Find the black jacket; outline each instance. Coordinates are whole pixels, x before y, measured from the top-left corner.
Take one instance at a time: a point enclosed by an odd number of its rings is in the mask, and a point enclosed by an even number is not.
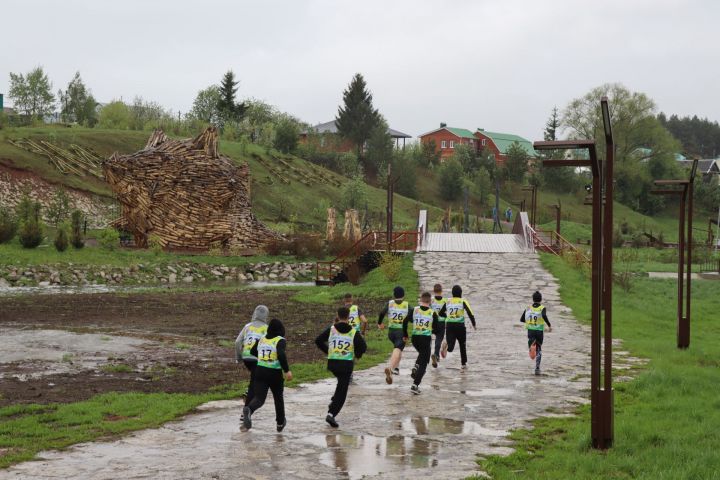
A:
[[[328,370],[336,372],[343,372],[345,373],[352,372],[353,368],[354,362],[345,360],[334,360],[328,359],[327,366]],[[353,340],[354,354],[356,358],[360,359],[367,349],[367,345],[361,334],[355,333]],[[326,354],[328,354],[328,343],[330,334],[331,326],[329,326],[315,338],[315,343],[318,348]],[[342,333],[347,333],[351,331],[353,327],[348,322],[338,322],[334,324],[336,329]]]
[[[408,338],[408,325],[413,321],[412,314],[406,317],[403,322],[403,328],[404,336]],[[433,334],[437,334],[438,324],[439,319],[437,313],[433,311],[433,317],[431,329]],[[431,310],[431,307],[419,306],[423,311]],[[414,315],[414,308],[413,313]]]
[[[289,365],[286,354],[286,341],[284,338],[278,342],[277,347],[278,360],[279,360],[281,367],[284,372],[288,372],[290,370]],[[258,343],[260,342],[256,342],[251,349],[251,354],[257,358],[258,356]],[[265,367],[259,366],[257,367],[266,370],[275,370],[273,369],[269,369]],[[268,339],[276,338],[274,337],[278,335],[267,336]]]
[[[548,326],[548,327],[552,328],[552,327],[547,316],[546,310],[545,306],[542,310],[542,317],[545,322]],[[525,323],[525,316],[526,310],[523,310],[523,312],[520,318],[520,323]],[[532,306],[536,308],[542,304],[539,303],[533,303]]]

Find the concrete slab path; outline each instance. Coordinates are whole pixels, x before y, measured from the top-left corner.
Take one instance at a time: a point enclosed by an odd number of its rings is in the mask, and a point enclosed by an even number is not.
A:
[[[588,401],[589,330],[579,325],[559,302],[555,278],[542,269],[535,254],[422,253],[414,257],[423,290],[440,281],[448,291],[455,282],[461,284],[479,322],[478,331],[469,334],[469,370],[461,373],[458,351],[448,356],[437,369],[428,368],[420,396],[411,396],[409,371],[417,354],[409,346],[394,385],[386,386],[381,366],[357,373],[347,404],[339,416],[340,428],[333,431],[323,420],[335,383],[330,380],[304,385],[286,392],[288,426],[281,435],[275,432],[272,401],[254,415],[254,428],[249,432],[238,431],[239,402],[215,402],[201,407],[204,411],[157,429],[141,431],[118,440],[77,445],[63,452],[42,452],[40,460],[27,462],[0,472],[0,479],[34,478],[135,479],[303,479],[410,478],[457,479],[478,473],[477,454],[510,453],[507,431],[528,425],[528,421],[542,415],[556,415],[574,404]],[[526,335],[518,320],[534,289],[542,290],[555,331],[546,335],[543,376],[535,376],[526,349]]]

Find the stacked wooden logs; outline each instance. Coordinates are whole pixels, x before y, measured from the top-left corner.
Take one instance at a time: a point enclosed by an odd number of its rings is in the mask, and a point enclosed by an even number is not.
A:
[[[247,164],[240,166],[218,152],[217,133],[214,127],[209,127],[195,139],[171,140],[161,130],[156,130],[149,139],[144,149],[131,155],[120,156],[116,153],[102,165],[105,177],[122,205],[122,218],[119,222],[132,233],[138,246],[147,246],[150,236],[165,248],[206,250],[213,246],[251,248],[259,248],[278,235],[259,222],[252,213],[249,186],[249,170]]]

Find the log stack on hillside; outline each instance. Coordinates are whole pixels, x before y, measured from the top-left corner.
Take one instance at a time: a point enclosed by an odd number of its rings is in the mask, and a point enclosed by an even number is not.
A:
[[[136,245],[146,247],[151,236],[165,248],[206,250],[215,245],[254,249],[279,236],[256,219],[251,210],[249,168],[247,164],[237,166],[230,158],[218,154],[218,136],[215,127],[209,127],[195,139],[171,140],[159,129],[152,134],[143,150],[130,155],[114,155],[102,164],[105,177],[122,205],[122,216],[116,224],[134,235]]]

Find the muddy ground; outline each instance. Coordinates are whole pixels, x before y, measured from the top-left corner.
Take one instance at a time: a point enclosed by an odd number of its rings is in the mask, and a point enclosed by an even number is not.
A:
[[[21,403],[72,402],[110,391],[173,392],[204,392],[214,387],[230,384],[247,378],[246,369],[236,364],[232,344],[240,329],[249,320],[256,305],[262,303],[270,308],[271,316],[282,319],[287,329],[288,353],[291,364],[321,359],[322,355],[314,346],[314,338],[333,316],[336,306],[303,304],[291,301],[294,291],[263,291],[170,293],[59,295],[0,298],[0,334],[4,346],[0,352],[0,406]],[[360,306],[374,313],[379,309],[379,302],[371,302]]]

